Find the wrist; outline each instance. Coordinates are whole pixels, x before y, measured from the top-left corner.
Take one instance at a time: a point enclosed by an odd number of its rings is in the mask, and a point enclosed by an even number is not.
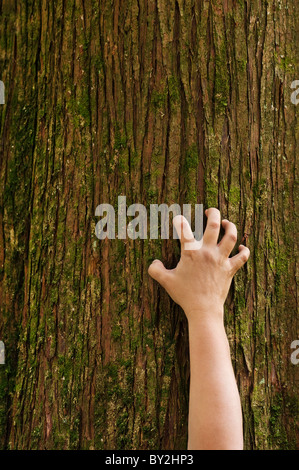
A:
[[[207,310],[197,309],[188,312],[188,323],[189,345],[192,350],[200,348],[201,353],[208,351],[208,354],[211,354],[211,349],[216,342],[225,345],[225,349],[229,355],[230,354],[228,341],[224,323],[224,306]]]
[[[209,307],[207,306],[200,306],[190,309],[186,309],[185,312],[188,322],[189,328],[207,324],[219,325],[223,325],[224,321],[224,304],[214,305]]]

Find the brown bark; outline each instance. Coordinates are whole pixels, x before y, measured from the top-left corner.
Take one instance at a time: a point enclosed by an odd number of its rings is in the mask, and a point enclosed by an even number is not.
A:
[[[189,373],[187,328],[183,313],[148,276],[147,269],[152,258],[162,258],[168,267],[176,265],[180,246],[174,241],[97,240],[95,233],[95,207],[101,203],[117,204],[118,195],[127,195],[127,203],[203,203],[205,207],[216,206],[237,225],[241,239],[245,233],[252,258],[236,277],[226,304],[226,324],[244,412],[245,446],[249,449],[298,448],[298,367],[290,362],[290,343],[298,337],[297,249],[298,201],[297,177],[298,131],[298,106],[291,104],[291,82],[299,78],[298,57],[299,14],[294,3],[288,0],[143,1],[5,0],[0,2],[1,71],[6,90],[6,103],[0,106],[1,142],[0,167],[0,338],[6,346],[6,365],[0,367],[0,440],[2,448],[182,449],[186,447]]]

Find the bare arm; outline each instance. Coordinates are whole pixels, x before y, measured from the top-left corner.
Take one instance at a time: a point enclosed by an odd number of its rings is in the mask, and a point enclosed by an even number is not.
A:
[[[229,346],[224,327],[223,308],[234,274],[248,259],[250,253],[247,247],[240,245],[238,254],[231,258],[229,256],[237,240],[236,226],[227,220],[221,221],[226,233],[219,244],[218,242],[220,227],[220,212],[213,207],[206,211],[208,222],[203,238],[203,245],[195,241],[190,226],[184,217],[178,216],[173,219],[181,240],[181,259],[175,269],[167,270],[159,260],[155,260],[149,268],[149,274],[162,285],[173,299],[183,308],[188,319],[191,375],[190,385],[188,449],[243,449],[242,415],[239,395],[231,362]]]

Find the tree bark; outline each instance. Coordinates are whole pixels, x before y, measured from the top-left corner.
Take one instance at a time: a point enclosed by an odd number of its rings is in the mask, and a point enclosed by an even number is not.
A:
[[[241,239],[245,236],[252,255],[248,263],[235,277],[226,306],[226,325],[243,406],[246,449],[293,449],[299,447],[298,367],[291,362],[291,341],[298,339],[297,237],[298,215],[298,108],[291,101],[291,83],[299,77],[299,13],[294,1],[232,0],[132,0],[124,1],[44,0],[0,1],[1,79],[5,85],[5,104],[0,106],[0,339],[5,343],[6,363],[0,366],[0,447],[14,449],[186,449],[189,369],[187,325],[183,313],[147,274],[149,263],[157,256],[170,268],[177,264],[180,244],[172,240],[98,240],[95,235],[95,207],[102,202],[117,206],[117,196],[126,195],[128,204],[198,203],[219,208],[222,215],[236,223]]]

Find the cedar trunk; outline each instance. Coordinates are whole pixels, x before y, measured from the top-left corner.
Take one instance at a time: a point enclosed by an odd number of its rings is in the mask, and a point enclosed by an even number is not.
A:
[[[226,326],[243,407],[245,445],[247,449],[299,449],[298,420],[298,367],[291,362],[291,342],[298,338],[298,297],[297,284],[298,170],[297,159],[299,143],[298,107],[291,102],[291,83],[299,77],[299,11],[295,1],[287,0],[110,0],[0,0],[0,78],[5,85],[5,104],[0,105],[0,336],[6,347],[6,364],[0,366],[0,447],[14,449],[186,449],[187,435],[189,368],[187,324],[183,313],[148,275],[147,268],[154,258],[162,259],[168,268],[177,265],[180,244],[173,240],[98,240],[95,235],[95,207],[102,202],[117,206],[117,196],[126,195],[128,204],[197,203],[220,208],[222,216],[236,223],[241,241],[244,235],[252,254],[248,263],[235,277],[226,305]]]

